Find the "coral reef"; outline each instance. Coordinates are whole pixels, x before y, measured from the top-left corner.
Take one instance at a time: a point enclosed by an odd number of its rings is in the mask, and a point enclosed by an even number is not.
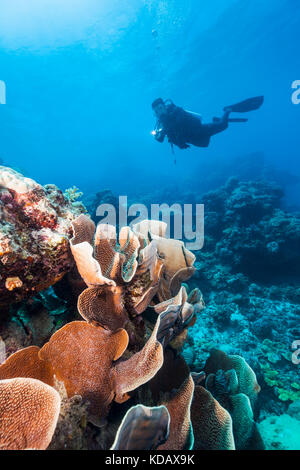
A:
[[[0,381],[30,379],[59,390],[61,404],[58,422],[50,448],[125,448],[137,448],[137,439],[124,441],[129,427],[138,426],[129,432],[139,433],[139,426],[148,427],[150,434],[144,433],[141,445],[150,449],[192,449],[195,442],[206,442],[211,428],[201,429],[199,410],[205,409],[215,416],[215,423],[228,437],[213,439],[210,448],[235,448],[231,418],[225,410],[200,383],[205,377],[205,372],[193,377],[180,353],[187,335],[187,329],[201,315],[204,305],[201,293],[196,288],[191,291],[181,284],[194,273],[194,255],[187,250],[182,242],[164,238],[165,224],[158,222],[145,221],[131,228],[127,227],[121,229],[118,239],[113,227],[99,224],[94,238],[95,225],[87,216],[81,215],[72,222],[71,248],[78,271],[82,278],[82,291],[78,299],[78,310],[84,321],[70,321],[60,328],[42,317],[43,309],[38,309],[37,319],[44,327],[34,330],[34,321],[30,321],[31,345],[17,348],[0,366]],[[41,293],[38,303],[43,306],[53,303],[57,308],[57,297]],[[216,411],[216,407],[222,410],[223,418]],[[239,373],[241,384],[245,374]],[[243,362],[249,375],[251,369]],[[175,367],[178,374],[172,373]]]
[[[300,389],[297,366],[291,362],[290,344],[299,336],[300,291],[297,282],[299,278],[299,215],[286,213],[279,207],[283,192],[274,184],[261,181],[242,183],[232,178],[223,187],[204,196],[206,215],[206,238],[204,248],[195,255],[188,251],[182,242],[165,238],[166,226],[163,222],[146,220],[131,227],[122,227],[117,236],[116,227],[96,223],[96,204],[117,202],[108,190],[89,203],[93,218],[83,214],[85,208],[77,202],[77,189],[72,187],[65,198],[56,187],[43,187],[2,166],[5,175],[0,194],[5,214],[5,226],[13,225],[26,234],[44,231],[42,223],[51,224],[45,229],[54,244],[50,255],[39,240],[35,245],[34,273],[38,273],[29,285],[20,250],[29,250],[29,243],[18,240],[16,270],[12,269],[13,264],[4,263],[0,292],[6,312],[0,325],[0,385],[12,380],[33,380],[60,395],[60,409],[55,430],[51,428],[52,438],[38,448],[61,449],[156,449],[160,450],[211,449],[257,449],[268,448],[288,448],[281,435],[286,422],[298,431]],[[58,234],[65,240],[63,249],[54,245]],[[17,244],[17,237],[11,233],[11,243]],[[60,282],[58,274],[69,273]],[[299,444],[291,439],[290,446],[294,448]],[[0,430],[0,447],[4,441]],[[0,227],[0,238],[6,229]],[[5,443],[8,448],[13,448],[13,443]],[[53,286],[39,293],[40,288]],[[280,418],[270,415],[283,414]]]
[[[297,215],[289,214],[280,209],[280,202],[283,196],[282,190],[275,184],[263,181],[257,181],[242,183],[232,177],[227,181],[226,185],[218,190],[210,192],[203,196],[206,213],[206,242],[215,252],[218,257],[220,264],[227,264],[237,272],[249,276],[253,281],[265,279],[271,273],[273,279],[277,271],[280,270],[280,277],[283,278],[285,274],[290,276],[292,267],[292,274],[299,277],[300,229],[300,220]]]
[[[73,263],[69,248],[68,238],[71,234],[71,221],[85,209],[81,204],[73,204],[63,196],[62,192],[54,185],[41,186],[32,180],[23,176],[10,168],[1,166],[0,172],[0,304],[4,306],[31,296],[45,289],[59,280],[69,271]]]
[[[230,415],[211,394],[210,392],[200,385],[195,387],[195,394],[191,409],[192,415],[192,421],[195,437],[195,450],[235,450],[235,444],[233,435],[232,422]]]
[[[253,412],[262,419],[269,414],[278,414],[286,412],[290,403],[299,398],[299,376],[298,367],[292,363],[291,346],[294,340],[300,338],[299,321],[300,306],[299,287],[300,271],[299,273],[300,220],[299,213],[290,214],[284,211],[280,205],[283,193],[277,185],[262,181],[250,181],[242,183],[232,177],[224,186],[219,189],[208,193],[201,198],[205,204],[205,244],[203,249],[196,253],[197,258],[195,264],[197,270],[190,283],[192,288],[200,285],[207,308],[201,313],[201,318],[189,331],[189,335],[184,346],[183,354],[192,370],[200,371],[211,349],[216,348],[222,349],[228,354],[237,354],[244,357],[256,372],[262,389],[258,406]]]
[[[266,450],[299,450],[300,446],[300,421],[287,414],[285,414],[278,416],[270,416],[259,423],[258,427],[266,446]]]

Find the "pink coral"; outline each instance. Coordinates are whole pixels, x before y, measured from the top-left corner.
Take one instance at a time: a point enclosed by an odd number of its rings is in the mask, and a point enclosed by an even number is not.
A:
[[[82,205],[74,205],[64,197],[61,191],[54,185],[43,186],[9,168],[0,165],[0,304],[4,305],[21,300],[55,283],[71,268],[73,262],[69,249],[68,237],[71,233],[71,222],[84,209]]]

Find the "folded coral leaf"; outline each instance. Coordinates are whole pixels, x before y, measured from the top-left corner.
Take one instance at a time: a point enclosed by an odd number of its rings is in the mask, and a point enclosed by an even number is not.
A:
[[[115,384],[115,388],[116,392],[115,401],[122,403],[127,396],[127,392],[133,391],[140,386],[148,382],[157,372],[162,366],[164,361],[163,348],[162,344],[163,340],[163,336],[160,330],[162,327],[164,330],[164,326],[161,320],[161,314],[157,319],[157,321],[150,337],[142,350],[136,353],[127,360],[116,364],[114,368]]]
[[[247,448],[247,444],[251,441],[251,438],[255,431],[256,425],[254,421],[254,417],[250,401],[248,397],[244,393],[240,393],[235,395],[230,396],[231,406],[231,415],[233,423],[233,432],[237,450],[244,450]]]
[[[186,249],[183,242],[178,240],[165,238],[167,227],[166,223],[156,220],[145,220],[137,224],[133,225],[133,231],[144,236],[149,243],[153,240],[155,240],[159,255],[164,261],[165,271],[166,277],[169,282],[174,278],[174,283],[176,279],[174,276],[183,268],[192,268],[195,260],[195,256],[193,253]],[[186,273],[183,271],[180,275],[183,280],[189,279],[195,270],[194,268]],[[179,290],[171,295],[175,295]],[[176,282],[176,287],[178,286],[178,282]]]
[[[193,275],[195,271],[195,267],[191,266],[193,267],[187,267],[183,268],[176,272],[170,281],[168,290],[171,294],[173,296],[177,294],[180,289],[182,283],[189,279]]]
[[[233,424],[233,432],[236,448],[238,450],[261,450],[264,448],[264,444],[254,421],[254,417],[250,400],[244,393],[236,393],[239,387],[237,375],[235,369],[225,372],[221,369],[215,374],[210,374],[207,378],[205,385],[222,406],[230,413]]]
[[[194,390],[194,381],[190,375],[184,382],[180,388],[171,399],[166,402],[161,403],[166,406],[170,415],[170,432],[169,437],[166,443],[158,447],[159,450],[188,450],[193,448],[193,432],[190,415],[191,402],[192,402]]]
[[[156,242],[153,241],[140,251],[138,265],[135,275],[130,285],[126,286],[126,290],[130,295],[130,300],[128,303],[131,307],[131,313],[136,315],[142,313],[147,307],[157,292],[158,291],[163,264],[162,260],[158,258],[157,251]]]
[[[149,234],[151,239],[154,236],[165,237],[167,229],[167,225],[165,222],[157,220],[144,220],[132,226],[134,232],[143,236],[150,242],[149,236]]]
[[[184,299],[188,297],[186,295],[186,290],[184,286],[182,286],[182,287],[178,293],[173,297],[169,299],[159,303],[154,306],[154,309],[156,313],[161,314],[161,313],[171,309],[174,310],[179,314],[182,308]]]
[[[129,409],[122,421],[117,433],[114,443],[111,450],[154,450],[168,439],[169,433],[170,417],[167,408],[164,406],[152,407],[147,407],[139,404]]]
[[[98,224],[97,226],[95,238],[95,257],[101,267],[101,269],[105,276],[116,281],[116,282],[120,282],[121,278],[121,270],[122,264],[124,260],[124,255],[117,251],[116,250],[117,238],[116,229],[114,226],[107,224]]]
[[[100,265],[93,257],[93,247],[87,242],[83,242],[76,245],[71,245],[71,250],[77,266],[79,272],[81,276],[84,281],[89,287],[97,285],[101,285],[106,284],[111,285],[115,285],[114,281],[103,276]]]
[[[121,251],[125,258],[122,265],[122,277],[125,282],[130,282],[135,274],[138,265],[137,258],[140,245],[138,237],[134,233],[129,227],[122,227],[119,236],[119,242]]]
[[[38,380],[26,378],[14,378],[12,379],[0,381],[0,450],[24,450],[28,449],[43,450],[47,448],[50,443],[53,436],[59,415],[61,402],[59,394],[53,388]]]
[[[138,269],[140,274],[149,271],[151,279],[157,276],[156,269],[157,261],[159,261],[159,265],[162,266],[163,262],[158,259],[157,244],[155,240],[154,240],[145,247],[146,248],[141,249],[139,253],[138,264]]]
[[[171,239],[166,239],[158,237],[154,237],[157,243],[158,254],[163,259],[164,267],[163,276],[161,280],[161,285],[158,294],[161,301],[168,299],[177,294],[182,282],[190,278],[195,271],[193,264],[195,260],[195,256],[193,253],[186,249],[182,241]]]
[[[95,225],[91,218],[86,215],[82,214],[76,218],[72,223],[73,232],[73,236],[70,241],[72,246],[74,246],[80,243],[87,242],[92,245],[94,236],[95,229]]]
[[[99,287],[91,287],[84,290],[80,295],[78,299],[78,308],[79,312],[84,319],[89,322],[96,322],[105,328],[115,332],[118,328],[123,328],[128,320],[128,316],[123,304],[122,289],[120,286],[101,286]]]
[[[238,387],[235,393],[243,393],[248,396],[252,404],[254,402],[260,390],[260,387],[257,382],[256,375],[251,368],[243,358],[237,355],[228,355],[222,351],[213,349],[209,357],[206,362],[204,369],[207,375],[212,374],[216,374],[217,371],[221,369],[226,372],[232,369],[234,369],[236,372],[238,380]]]
[[[114,361],[121,357],[128,345],[128,335],[124,329],[113,333],[102,328],[94,326],[85,322],[80,322],[76,321],[67,324],[53,335],[48,343],[46,343],[40,351],[40,358],[51,365],[53,372],[58,380],[64,383],[68,396],[79,395],[90,403],[89,411],[93,417],[100,417],[105,415],[112,400],[114,395],[114,387],[112,370]]]
[[[195,389],[191,409],[191,417],[193,428],[195,441],[194,446],[194,450],[235,450],[235,445],[233,436],[232,421],[230,415],[213,397],[210,392],[201,386],[196,386]]]
[[[182,241],[174,239],[167,239],[156,237],[154,239],[157,241],[157,245],[159,254],[163,257],[165,263],[166,269],[167,274],[170,279],[181,269],[185,267],[192,267],[196,258],[194,254],[185,248],[184,244]]]
[[[40,348],[36,346],[31,346],[20,350],[9,356],[4,363],[0,365],[0,380],[21,377],[25,378],[26,377],[40,380],[50,385],[54,384],[51,366],[40,359],[39,354]]]
[[[164,341],[164,345],[168,343],[172,338],[183,330],[191,321],[193,317],[194,313],[194,309],[192,305],[186,302],[187,298],[186,288],[182,286],[177,295],[171,299],[167,300],[158,304],[154,307],[155,312],[160,314],[161,320],[160,334]],[[159,340],[161,339],[159,336]]]
[[[187,302],[193,305],[195,314],[197,314],[201,312],[205,307],[205,305],[203,297],[201,292],[199,288],[195,288],[189,293],[188,297]]]
[[[117,242],[116,228],[114,226],[106,224],[99,224],[97,227],[95,241],[95,256],[105,274],[118,282],[123,281],[127,283],[131,281],[135,274],[138,265],[137,258],[140,246],[139,240],[129,227],[122,227],[122,228],[119,234],[119,245]]]

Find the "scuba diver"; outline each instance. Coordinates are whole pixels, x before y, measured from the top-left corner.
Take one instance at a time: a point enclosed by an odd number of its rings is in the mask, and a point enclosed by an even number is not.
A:
[[[152,133],[158,142],[163,142],[166,136],[173,149],[173,144],[182,149],[190,148],[190,144],[199,147],[208,147],[212,136],[227,129],[229,122],[247,122],[249,119],[241,118],[228,118],[232,112],[243,113],[258,109],[263,104],[264,96],[258,96],[224,108],[224,115],[220,118],[213,118],[213,122],[206,124],[202,123],[201,115],[183,109],[177,106],[170,100],[165,101],[161,98],[156,99],[152,104],[152,108],[157,118],[156,128]]]

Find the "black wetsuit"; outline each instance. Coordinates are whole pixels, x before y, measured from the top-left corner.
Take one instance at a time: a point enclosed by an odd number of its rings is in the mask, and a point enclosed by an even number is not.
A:
[[[215,122],[203,125],[200,118],[180,107],[176,107],[173,103],[167,106],[168,112],[161,117],[157,124],[157,129],[161,128],[162,130],[157,133],[156,138],[159,142],[163,142],[166,135],[170,143],[175,145],[182,149],[188,148],[190,143],[191,144],[198,147],[208,147],[211,136],[223,131],[228,127],[228,117],[225,117]]]

